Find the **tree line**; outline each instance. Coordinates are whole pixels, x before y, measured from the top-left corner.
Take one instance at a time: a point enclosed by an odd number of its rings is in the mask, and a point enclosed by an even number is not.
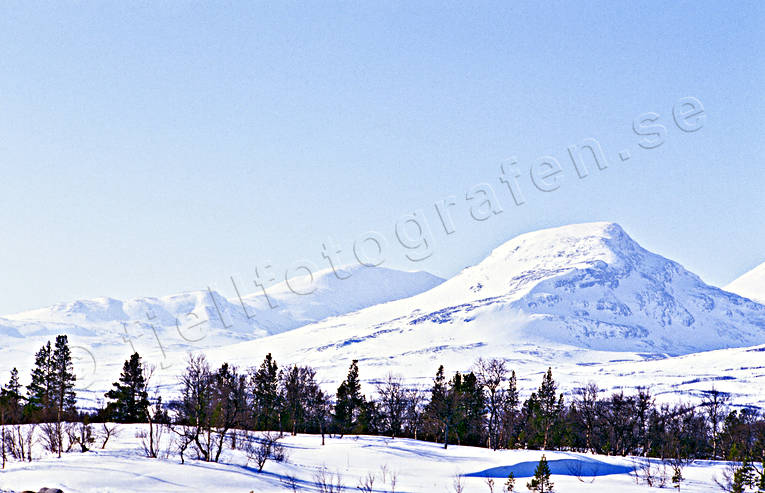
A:
[[[363,392],[358,361],[352,361],[346,377],[332,395],[320,386],[315,370],[308,366],[291,365],[279,366],[270,353],[257,367],[240,369],[226,363],[213,369],[203,355],[191,355],[179,380],[180,397],[164,404],[158,395],[150,396],[152,369],[136,352],[125,362],[119,378],[105,395],[106,404],[96,411],[77,411],[71,356],[66,336],[59,336],[38,350],[26,389],[20,383],[16,368],[0,392],[0,425],[34,423],[47,427],[44,431],[51,451],[62,453],[64,438],[63,422],[94,423],[98,422],[149,423],[144,445],[147,455],[156,457],[161,433],[173,433],[181,454],[192,453],[201,460],[218,461],[225,447],[237,448],[237,431],[267,431],[282,434],[313,433],[324,437],[363,434],[413,438],[441,443],[479,446],[494,449],[566,450],[611,455],[629,455],[681,460],[719,459],[762,463],[765,458],[765,420],[758,408],[732,408],[728,394],[710,389],[698,404],[657,404],[648,386],[633,393],[605,392],[592,383],[567,393],[559,392],[551,368],[543,374],[538,389],[523,398],[518,391],[516,374],[500,359],[478,360],[470,371],[450,374],[440,365],[428,389],[405,385],[401,378],[391,375],[373,384],[371,395]]]

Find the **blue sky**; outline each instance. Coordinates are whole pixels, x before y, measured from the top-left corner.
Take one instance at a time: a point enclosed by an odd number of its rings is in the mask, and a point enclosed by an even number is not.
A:
[[[83,297],[161,295],[210,286],[232,296],[230,276],[251,292],[255,267],[270,261],[278,277],[298,258],[325,266],[321,243],[332,237],[350,263],[353,241],[372,229],[388,239],[384,265],[450,276],[518,233],[562,224],[600,220],[617,221],[643,246],[682,263],[709,283],[724,284],[764,260],[765,152],[765,5],[760,2],[722,4],[711,2],[574,3],[408,2],[222,2],[207,6],[199,2],[5,2],[0,9],[0,186],[2,241],[0,314]],[[394,235],[397,220],[420,209],[432,229],[430,257],[411,263]],[[568,158],[566,148],[589,137],[599,140],[610,166],[579,180]],[[482,181],[491,184],[504,211],[483,221],[471,220],[466,191]],[[687,95],[702,101],[707,119],[700,131],[684,133],[672,121],[672,105]],[[536,158],[551,154],[561,162],[560,187],[552,192],[537,191],[527,175]],[[640,149],[632,120],[651,111],[667,129],[661,147]],[[516,156],[527,203],[517,207],[498,177],[500,163]],[[432,204],[454,194],[454,234],[444,233]],[[628,149],[632,158],[623,162],[616,156]]]

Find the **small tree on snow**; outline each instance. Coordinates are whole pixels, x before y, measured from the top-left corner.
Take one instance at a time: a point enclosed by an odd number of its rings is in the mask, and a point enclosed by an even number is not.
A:
[[[543,454],[535,470],[534,476],[528,484],[527,482],[527,487],[529,490],[541,493],[552,492],[554,486],[550,479],[551,472],[545,456]]]
[[[504,491],[507,492],[513,492],[515,487],[515,477],[513,472],[510,472],[508,476],[507,480],[504,485]]]
[[[676,489],[679,491],[681,486],[681,484],[684,479],[682,475],[682,471],[680,467],[673,466],[673,470],[674,472],[671,481]]]
[[[731,463],[722,473],[722,480],[714,478],[714,482],[724,491],[732,493],[742,493],[749,491],[765,491],[765,461],[762,470],[758,470],[755,464],[745,457],[740,466],[735,463]]]

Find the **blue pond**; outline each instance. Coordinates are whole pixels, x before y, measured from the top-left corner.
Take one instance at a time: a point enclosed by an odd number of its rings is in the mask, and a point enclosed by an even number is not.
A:
[[[583,458],[577,458],[573,459],[567,459],[549,460],[548,463],[552,475],[561,475],[587,477],[591,477],[618,474],[626,474],[632,472],[632,468],[627,466],[611,464],[593,459]],[[512,472],[516,478],[532,477],[539,462],[531,461],[527,461],[512,465],[496,467],[465,475],[469,477],[500,478],[505,478]]]

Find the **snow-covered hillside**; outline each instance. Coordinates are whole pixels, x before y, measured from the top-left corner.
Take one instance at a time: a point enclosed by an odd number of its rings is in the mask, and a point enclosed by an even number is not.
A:
[[[317,281],[318,288],[312,296],[297,296],[283,287],[268,290],[278,307],[271,310],[262,296],[246,296],[243,303],[264,327],[256,331],[238,301],[216,297],[217,308],[208,292],[126,302],[103,300],[63,305],[15,316],[0,322],[7,329],[0,351],[0,371],[29,368],[41,340],[59,332],[70,333],[78,361],[81,387],[94,391],[86,399],[102,396],[119,372],[122,363],[134,349],[159,367],[154,383],[170,388],[176,383],[188,350],[203,349],[214,363],[230,362],[244,368],[258,365],[269,351],[282,363],[310,364],[317,369],[319,379],[331,387],[342,379],[351,360],[358,358],[363,377],[369,384],[389,373],[400,374],[412,383],[427,385],[441,363],[450,371],[467,370],[479,358],[503,358],[518,374],[520,388],[526,392],[538,386],[542,371],[552,365],[564,391],[594,380],[606,390],[652,384],[669,400],[701,393],[714,385],[732,393],[736,403],[765,405],[765,378],[762,346],[765,342],[765,305],[708,285],[676,263],[643,249],[615,223],[588,223],[523,234],[496,248],[485,260],[442,283],[432,276],[359,268],[345,281],[328,274]],[[149,311],[161,322],[156,334],[150,325],[128,325],[128,336],[121,323]],[[181,319],[187,323],[207,317],[211,321],[200,334],[182,324],[179,331],[174,318],[187,313],[198,314]],[[262,338],[254,338],[320,318],[324,320]],[[388,300],[422,291],[416,295],[363,308],[366,303]],[[230,327],[224,328],[218,316],[218,309]]]
[[[189,340],[205,339],[204,345],[217,345],[234,340],[248,340],[285,331],[332,316],[340,315],[374,305],[415,295],[438,285],[444,280],[425,272],[408,272],[378,267],[352,266],[340,270],[341,280],[331,268],[316,274],[311,294],[297,294],[284,282],[252,294],[228,299],[214,291],[197,291],[157,298],[138,298],[125,301],[109,298],[101,298],[63,303],[44,308],[7,316],[0,320],[0,324],[9,335],[15,332],[23,336],[60,333],[64,329],[68,334],[86,335],[102,335],[117,332],[124,334],[124,325],[146,329],[152,327],[180,334]],[[202,321],[205,327],[191,328]],[[182,336],[178,342],[182,346],[185,340]]]
[[[263,292],[226,299],[215,291],[197,291],[157,298],[139,298],[123,301],[110,298],[102,298],[65,303],[0,318],[0,378],[5,379],[9,370],[15,365],[25,375],[33,363],[35,351],[46,341],[60,334],[67,334],[71,342],[80,388],[104,389],[113,381],[125,359],[135,350],[168,374],[180,368],[171,361],[181,360],[187,351],[220,347],[237,342],[248,341],[363,308],[414,295],[440,284],[443,280],[426,272],[407,272],[384,268],[355,266],[343,269],[340,280],[331,269],[315,274],[314,293],[306,295],[295,294],[283,283],[267,288],[268,302]]]
[[[763,263],[726,285],[724,289],[761,303],[765,303],[765,263]]]
[[[594,354],[591,350],[678,355],[721,348],[750,346],[765,343],[765,306],[708,285],[676,263],[641,248],[616,224],[591,222],[521,235],[494,250],[488,258],[435,288],[420,295],[338,317],[259,341],[257,347],[278,352],[288,351],[297,361],[369,359],[380,365],[399,365],[408,358],[449,362],[486,354],[511,358],[530,347],[552,355],[562,346],[567,354]]]
[[[426,272],[407,272],[377,267],[355,267],[342,269],[342,280],[331,269],[315,274],[315,289],[310,295],[295,294],[286,283],[276,284],[263,292],[227,299],[215,291],[196,291],[157,298],[139,298],[123,301],[111,298],[80,300],[7,316],[0,318],[0,351],[53,337],[58,334],[66,334],[91,350],[99,353],[99,348],[117,345],[134,348],[143,354],[202,349],[255,339],[288,330],[327,318],[420,293],[440,284],[443,280]]]
[[[596,349],[681,354],[704,350],[745,346],[765,342],[765,307],[704,284],[699,278],[676,263],[643,249],[613,222],[574,225],[521,235],[494,250],[487,259],[417,299],[422,312],[413,323],[475,322],[483,318],[524,318],[527,322],[509,324],[521,330],[522,341],[543,340]]]
[[[332,382],[340,381],[351,359],[358,359],[364,375],[372,382],[390,371],[426,385],[440,363],[452,371],[469,369],[478,357],[505,359],[519,373],[521,387],[529,391],[539,384],[541,372],[552,365],[566,389],[594,380],[607,389],[655,384],[658,392],[686,396],[724,385],[741,403],[762,405],[765,383],[761,370],[764,353],[758,348],[738,349],[765,343],[765,306],[708,285],[676,263],[641,248],[617,225],[608,222],[568,226],[519,236],[496,249],[487,259],[427,292],[414,297],[374,307],[250,343],[237,344],[208,354],[215,360],[226,360],[243,365],[254,364],[268,351],[282,362],[307,362],[318,368],[320,376]]]
[[[485,480],[493,477],[498,492],[512,471],[516,479],[516,491],[524,491],[543,452],[526,450],[498,450],[452,445],[446,450],[439,444],[406,439],[348,435],[344,438],[328,438],[324,447],[319,436],[305,435],[283,438],[288,460],[280,463],[269,461],[260,473],[241,451],[226,450],[220,464],[187,459],[182,465],[175,454],[161,459],[149,459],[142,456],[140,441],[136,436],[140,425],[123,425],[119,436],[110,440],[104,450],[98,449],[84,453],[67,453],[60,460],[49,454],[31,463],[10,462],[0,476],[0,490],[5,488],[17,491],[28,488],[37,492],[42,486],[60,488],[66,493],[108,493],[209,491],[239,493],[251,491],[262,493],[301,491],[320,491],[317,474],[324,470],[326,477],[339,478],[346,491],[357,491],[358,483],[373,475],[375,492],[386,493],[394,491],[415,493],[455,491],[455,480],[462,484],[464,493],[486,493],[489,489]],[[546,455],[556,491],[575,492],[605,491],[632,492],[646,491],[647,486],[633,479],[633,468],[646,459],[547,451]],[[725,463],[698,461],[683,469],[682,492],[719,492],[713,478],[721,478]],[[662,467],[658,461],[653,461],[653,471],[661,475]],[[163,440],[163,453],[169,442],[167,433]],[[671,470],[664,468],[667,477],[671,476]],[[44,453],[35,450],[36,458]]]

